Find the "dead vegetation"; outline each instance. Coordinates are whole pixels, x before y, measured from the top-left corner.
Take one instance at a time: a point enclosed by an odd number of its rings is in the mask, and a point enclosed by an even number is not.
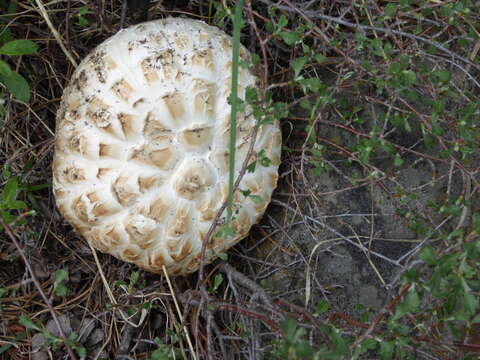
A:
[[[14,39],[31,39],[41,47],[35,55],[8,58],[8,63],[29,81],[32,99],[26,105],[2,90],[5,114],[1,119],[0,162],[3,166],[2,188],[13,175],[19,178],[18,197],[28,203],[28,209],[12,210],[17,219],[7,227],[5,217],[0,242],[0,355],[7,359],[89,358],[122,359],[242,359],[281,358],[286,345],[292,359],[313,359],[313,351],[324,351],[318,358],[352,358],[366,340],[390,342],[400,337],[389,327],[401,304],[421,285],[404,282],[402,276],[418,270],[421,280],[429,274],[427,257],[417,258],[424,247],[432,246],[438,259],[478,240],[479,142],[479,20],[472,1],[246,1],[241,42],[260,57],[256,69],[266,92],[289,110],[282,120],[284,147],[279,186],[261,224],[254,227],[249,237],[229,252],[228,262],[219,261],[204,268],[201,275],[172,279],[147,273],[92,250],[58,214],[49,188],[56,113],[62,91],[76,65],[93,47],[123,27],[148,18],[187,16],[223,26],[228,33],[232,30],[226,9],[234,10],[231,1],[153,1],[147,9],[138,1],[108,0],[2,1],[0,19]],[[444,323],[418,310],[406,316],[408,342],[393,344],[408,355],[423,359],[451,359],[479,352],[478,327],[468,321],[458,338]],[[363,357],[379,359],[379,344],[364,351]],[[422,304],[438,304],[427,293],[417,290]],[[469,287],[471,295],[478,300],[478,285]],[[284,320],[288,318],[297,320],[295,327]],[[297,345],[309,349],[303,356]],[[299,327],[305,331],[294,341]],[[59,270],[67,271],[61,282]],[[22,315],[34,322],[20,321]]]

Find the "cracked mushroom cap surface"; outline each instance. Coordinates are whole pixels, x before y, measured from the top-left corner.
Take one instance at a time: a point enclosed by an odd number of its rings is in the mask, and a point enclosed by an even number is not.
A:
[[[219,209],[227,197],[230,124],[230,107],[228,100],[231,90],[232,38],[219,29],[193,19],[168,18],[141,24],[122,30],[96,47],[79,65],[65,90],[57,115],[56,139],[53,166],[53,190],[59,210],[73,227],[97,249],[152,272],[162,273],[163,264],[171,275],[184,275],[198,270],[202,244]],[[205,264],[245,237],[253,224],[259,221],[269,202],[277,183],[281,144],[281,133],[277,122],[260,126],[254,149],[270,159],[268,166],[257,165],[254,172],[246,172],[234,197],[234,216],[231,225],[236,234],[228,239],[214,235],[207,245]],[[256,121],[247,109],[238,114],[235,169],[237,177],[247,154]],[[238,96],[243,99],[246,88],[259,86],[257,79],[248,69],[239,68]],[[240,55],[243,60],[249,57],[248,51],[241,45]],[[252,196],[246,196],[239,190],[249,191]]]

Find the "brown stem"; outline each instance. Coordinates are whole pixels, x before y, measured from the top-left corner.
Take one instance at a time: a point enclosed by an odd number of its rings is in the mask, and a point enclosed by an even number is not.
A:
[[[0,222],[4,229],[4,231],[14,244],[24,263],[32,279],[35,286],[39,292],[42,298],[46,304],[58,329],[60,335],[71,359],[76,360],[77,358],[74,352],[70,346],[65,342],[66,336],[61,326],[54,309],[53,308],[49,301],[33,271],[30,264],[27,259],[24,252],[20,246],[14,234],[8,225],[0,218]]]

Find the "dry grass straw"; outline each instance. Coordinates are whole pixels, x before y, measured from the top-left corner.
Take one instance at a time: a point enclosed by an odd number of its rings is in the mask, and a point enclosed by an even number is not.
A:
[[[44,19],[55,38],[65,55],[75,68],[79,65],[77,63],[69,51],[68,51],[60,34],[54,26],[51,21],[47,11],[42,1],[43,0],[34,0],[38,7],[38,10]]]
[[[175,305],[175,309],[176,309],[179,321],[181,324],[182,329],[186,337],[189,348],[190,349],[192,358],[195,360],[197,359],[197,356],[194,348],[191,341],[190,337],[189,332],[185,324],[182,324],[184,319],[173,288],[170,278],[166,270],[165,266],[163,266],[162,269],[165,277],[167,281],[170,292]]]

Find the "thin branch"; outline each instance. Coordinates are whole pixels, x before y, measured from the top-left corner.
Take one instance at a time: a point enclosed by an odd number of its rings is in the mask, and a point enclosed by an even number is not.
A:
[[[224,202],[217,213],[202,244],[201,254],[200,258],[199,281],[200,282],[204,281],[204,267],[206,247],[216,228],[220,221],[222,215],[228,205],[228,199],[224,201]],[[249,149],[241,168],[233,188],[234,193],[239,186],[242,179],[246,172],[250,159],[255,152],[254,147],[256,140],[259,127],[257,125],[251,133],[251,140]]]
[[[383,308],[378,314],[363,334],[352,344],[351,349],[354,349],[366,339],[371,333],[375,331],[375,329],[380,322],[384,319],[387,313],[391,312],[396,305],[407,293],[410,288],[410,284],[403,286],[398,295]]]
[[[192,355],[193,360],[197,360],[197,356],[192,344],[188,330],[183,322],[183,315],[181,311],[171,282],[165,266],[163,264],[162,269],[165,277],[174,302],[177,313],[183,330],[185,334],[188,345]]]
[[[226,274],[230,278],[234,280],[239,284],[249,289],[263,301],[263,303],[273,309],[273,302],[268,295],[264,289],[262,288],[255,282],[243,274],[235,270],[231,265],[227,263],[223,263],[220,267],[220,271]]]
[[[280,324],[276,321],[268,316],[259,312],[242,307],[235,304],[230,303],[223,301],[217,301],[213,299],[209,299],[209,305],[216,311],[223,311],[235,313],[240,314],[250,319],[260,321],[268,327],[274,332],[280,334],[282,333]],[[197,306],[201,306],[202,302],[201,295],[199,299],[191,298],[181,295],[178,299],[184,303],[185,303]]]
[[[375,31],[387,34],[388,35],[392,34],[412,39],[428,44],[456,59],[460,60],[465,63],[468,64],[478,70],[480,70],[480,65],[476,64],[469,59],[453,52],[441,45],[431,40],[421,36],[408,33],[403,31],[373,26],[362,25],[349,22],[339,18],[326,15],[319,12],[309,12],[308,14],[303,10],[294,5],[290,0],[283,0],[284,3],[288,4],[290,8],[286,7],[280,7],[284,10],[292,12],[292,8],[307,21],[313,24],[312,19],[320,19],[332,22],[358,30],[367,31]],[[279,5],[270,1],[262,0],[261,1],[275,7],[280,8]]]
[[[35,0],[36,3],[39,11],[42,16],[53,34],[59,45],[62,50],[68,59],[72,64],[75,68],[79,65],[77,63],[66,47],[60,34],[53,25],[42,1],[43,0]]]
[[[318,225],[319,225],[323,228],[328,230],[347,242],[352,245],[364,251],[368,251],[364,245],[360,243],[360,244],[348,238],[332,227],[321,221],[317,219],[307,215],[302,215],[303,218],[308,220]],[[379,253],[374,251],[370,251],[370,254],[382,259],[386,261],[403,269],[404,267],[399,261],[393,260]],[[273,200],[272,202],[281,206],[294,213],[296,213],[296,211],[288,205],[282,202],[277,200]]]
[[[27,259],[25,254],[17,240],[15,235],[7,224],[0,218],[0,222],[4,229],[4,231],[10,239],[14,244],[24,263],[30,275],[35,286],[39,292],[43,300],[47,306],[58,329],[60,335],[63,340],[66,340],[67,338],[61,326],[55,311],[46,295],[43,290],[28,260]],[[74,352],[70,346],[64,341],[63,342],[67,350],[69,355],[72,360],[76,360],[77,358]]]

